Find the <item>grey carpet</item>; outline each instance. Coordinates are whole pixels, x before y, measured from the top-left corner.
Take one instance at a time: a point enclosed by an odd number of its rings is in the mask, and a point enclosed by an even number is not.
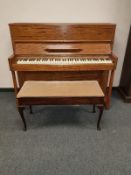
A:
[[[27,132],[22,131],[22,122],[16,109],[14,93],[4,92],[0,94],[0,175],[89,175],[131,175],[131,104],[126,104],[122,102],[117,93],[113,93],[111,109],[105,112],[102,121],[102,131],[96,131],[96,124],[97,114],[91,114],[87,112],[91,110],[91,106],[60,106],[62,107],[54,106],[38,106],[33,108],[33,115],[29,114],[28,108],[25,112],[28,128]]]

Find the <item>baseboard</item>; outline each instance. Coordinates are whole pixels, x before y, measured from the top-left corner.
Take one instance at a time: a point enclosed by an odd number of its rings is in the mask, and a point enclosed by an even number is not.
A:
[[[129,103],[131,103],[131,96],[128,96],[125,92],[120,86],[119,88],[119,92],[124,101],[124,102]]]
[[[14,88],[0,88],[0,92],[14,92]]]
[[[119,89],[119,87],[113,87],[112,90],[115,91],[113,90],[118,91]]]

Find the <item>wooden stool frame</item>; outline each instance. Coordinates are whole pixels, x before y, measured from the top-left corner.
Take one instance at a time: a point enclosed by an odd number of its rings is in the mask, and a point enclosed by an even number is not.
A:
[[[104,105],[98,105],[99,113],[98,119],[97,122],[97,130],[101,130],[101,128],[100,123],[102,118],[104,107]],[[25,107],[20,107],[22,106],[18,107],[18,110],[23,123],[24,129],[25,132],[27,130],[27,126],[23,111]],[[29,109],[31,109],[30,113],[32,113],[32,109],[31,108],[33,107],[29,106],[32,107]],[[93,109],[94,107],[96,105],[93,105]],[[96,113],[94,111],[91,113]]]

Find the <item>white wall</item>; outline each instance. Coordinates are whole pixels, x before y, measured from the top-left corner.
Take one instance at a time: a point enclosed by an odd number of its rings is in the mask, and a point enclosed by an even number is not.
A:
[[[115,38],[114,51],[119,58],[115,79],[114,86],[118,86],[124,57],[127,40],[131,18],[131,0],[36,0],[0,0],[0,87],[12,87],[12,83],[11,74],[9,70],[8,63],[8,57],[12,52],[11,42],[9,32],[8,23],[17,22],[72,22],[70,23],[77,22],[109,22],[117,24],[116,34]]]

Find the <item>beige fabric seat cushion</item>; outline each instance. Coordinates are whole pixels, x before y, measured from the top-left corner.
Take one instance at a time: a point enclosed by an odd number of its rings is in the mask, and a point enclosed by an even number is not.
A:
[[[18,93],[16,98],[33,97],[31,98],[40,97],[104,97],[104,94],[98,82],[96,81],[25,81],[22,87]]]

